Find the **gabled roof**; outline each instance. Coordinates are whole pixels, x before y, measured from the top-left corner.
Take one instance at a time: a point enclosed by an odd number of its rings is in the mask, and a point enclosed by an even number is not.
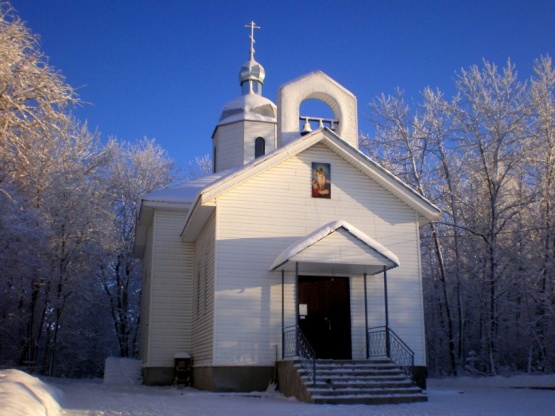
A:
[[[398,257],[388,249],[347,222],[339,220],[327,224],[298,240],[285,249],[274,261],[269,269],[273,271],[280,270],[293,271],[298,267],[298,271],[302,273],[325,274],[331,273],[335,275],[342,274],[347,275],[367,273],[371,275],[400,266]]]
[[[421,224],[436,220],[440,215],[440,210],[434,205],[385,169],[343,140],[327,127],[315,131],[271,152],[264,156],[256,159],[236,170],[231,172],[208,185],[199,192],[192,203],[182,234],[183,241],[194,241],[215,207],[215,199],[223,193],[244,182],[250,178],[303,151],[318,143],[322,144],[356,167],[402,201],[419,214]]]

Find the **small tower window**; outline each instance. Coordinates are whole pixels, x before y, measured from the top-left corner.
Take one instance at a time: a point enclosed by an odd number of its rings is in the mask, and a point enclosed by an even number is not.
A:
[[[265,139],[261,137],[257,137],[255,140],[255,158],[265,155]]]

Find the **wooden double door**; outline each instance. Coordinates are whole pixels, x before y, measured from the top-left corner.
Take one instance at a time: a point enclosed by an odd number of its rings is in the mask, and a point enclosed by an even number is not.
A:
[[[351,359],[351,321],[349,277],[327,277],[299,276],[299,326],[315,351],[317,359]]]

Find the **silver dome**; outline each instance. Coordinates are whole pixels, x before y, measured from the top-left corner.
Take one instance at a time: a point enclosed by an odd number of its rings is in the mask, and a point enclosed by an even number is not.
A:
[[[239,77],[241,85],[243,82],[251,80],[252,81],[257,81],[263,84],[265,77],[265,71],[262,65],[256,61],[252,58],[246,62],[241,66]]]

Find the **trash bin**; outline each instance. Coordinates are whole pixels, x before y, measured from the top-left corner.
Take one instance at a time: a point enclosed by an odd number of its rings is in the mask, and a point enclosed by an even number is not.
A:
[[[181,385],[187,386],[191,386],[192,361],[189,354],[184,352],[174,354],[174,386]]]

